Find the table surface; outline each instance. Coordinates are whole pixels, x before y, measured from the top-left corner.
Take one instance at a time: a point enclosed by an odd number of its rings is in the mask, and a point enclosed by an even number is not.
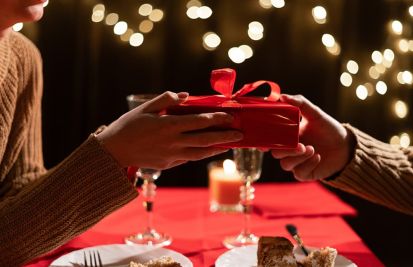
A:
[[[384,266],[343,219],[343,216],[356,216],[356,211],[318,183],[256,183],[256,197],[254,211],[251,218],[251,229],[257,236],[284,236],[292,240],[285,229],[286,223],[292,223],[297,226],[306,245],[314,247],[321,247],[328,246],[336,248],[340,254],[348,258],[361,267],[373,266],[377,267]],[[155,204],[155,226],[157,230],[169,233],[173,238],[173,242],[168,248],[186,255],[193,263],[195,267],[207,267],[214,266],[215,260],[226,251],[221,242],[225,236],[238,234],[242,226],[242,214],[210,213],[208,205],[208,188],[158,188]],[[138,198],[111,214],[87,231],[59,248],[35,260],[26,266],[34,267],[47,266],[55,259],[74,250],[97,245],[123,243],[124,237],[143,229],[146,217],[142,205],[142,197]]]

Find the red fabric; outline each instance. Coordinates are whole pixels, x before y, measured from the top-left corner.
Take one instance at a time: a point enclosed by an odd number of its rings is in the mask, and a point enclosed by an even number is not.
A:
[[[379,267],[383,265],[339,215],[354,214],[354,210],[316,183],[305,184],[293,183],[286,184],[257,184],[256,201],[258,208],[271,210],[272,214],[277,213],[275,207],[281,208],[281,214],[270,219],[262,216],[263,212],[252,214],[251,230],[258,235],[277,235],[289,237],[285,229],[285,224],[290,223],[296,224],[306,244],[313,247],[330,246],[338,249],[339,253],[355,262],[360,267]],[[209,267],[213,265],[218,256],[226,251],[221,242],[225,236],[238,234],[241,230],[242,214],[233,214],[211,213],[208,209],[208,193],[206,188],[159,188],[155,204],[155,225],[158,230],[168,232],[174,239],[172,244],[169,248],[184,254],[191,259],[195,267]],[[123,243],[123,238],[143,228],[145,224],[145,216],[140,197],[107,217],[88,231],[47,255],[34,261],[27,266],[33,267],[48,266],[53,260],[66,253],[80,248],[104,244]],[[298,200],[303,207],[301,216]],[[313,206],[303,201],[316,203]],[[288,213],[288,207],[292,208],[292,212]]]

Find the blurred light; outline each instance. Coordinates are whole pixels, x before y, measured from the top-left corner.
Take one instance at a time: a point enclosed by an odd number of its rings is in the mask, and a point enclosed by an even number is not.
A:
[[[164,15],[163,11],[159,9],[154,9],[149,16],[149,19],[154,22],[158,22],[161,21]]]
[[[132,29],[127,29],[127,30],[124,34],[123,33],[120,37],[121,40],[125,42],[128,42],[130,38],[130,36],[134,33]]]
[[[394,33],[398,35],[401,35],[403,31],[403,26],[401,22],[397,20],[395,20],[391,22],[391,28],[393,32]]]
[[[198,7],[197,14],[198,12],[198,17],[202,19],[206,19],[210,17],[212,14],[213,13],[211,8],[207,6],[203,6],[199,8]]]
[[[139,33],[135,33],[131,35],[129,41],[130,45],[135,47],[139,46],[143,43],[144,39],[144,38],[143,34]]]
[[[411,72],[409,71],[403,71],[402,74],[402,78],[405,84],[412,84],[413,82],[413,76]]]
[[[385,66],[381,64],[376,64],[378,65],[375,65],[376,70],[381,74],[384,74],[386,70]]]
[[[400,39],[398,43],[399,50],[402,52],[404,52],[404,53],[409,51],[409,44],[407,40],[405,39]]]
[[[320,24],[324,24],[326,21],[327,16],[327,12],[325,8],[322,6],[317,6],[312,9],[312,14],[314,19],[316,23]]]
[[[103,21],[104,17],[104,11],[100,10],[97,10],[92,13],[91,20],[94,22],[99,22]]]
[[[397,80],[400,84],[404,84],[405,83],[403,79],[403,75],[402,77],[403,72],[399,72],[397,75]]]
[[[48,6],[49,2],[49,0],[45,0],[47,1],[43,3],[43,6],[44,8]]]
[[[390,140],[390,144],[392,145],[396,145],[396,146],[400,145],[400,140],[399,136],[395,135],[396,136],[392,136]]]
[[[102,4],[99,4],[95,5],[92,11],[92,13],[97,12],[95,11],[100,11],[105,12],[105,6]]]
[[[116,24],[118,22],[119,18],[118,14],[114,13],[111,13],[107,15],[105,21],[106,24],[111,26]]]
[[[377,69],[373,66],[369,68],[369,76],[373,79],[378,79],[380,76],[380,74]]]
[[[383,55],[383,56],[386,62],[387,61],[391,61],[389,62],[393,61],[395,56],[393,51],[390,49],[385,49]]]
[[[364,86],[365,86],[367,90],[368,96],[372,96],[374,93],[375,92],[374,87],[371,83],[367,82],[369,83],[365,83]]]
[[[404,148],[407,148],[410,144],[410,136],[406,133],[402,133],[400,136],[400,146]]]
[[[410,52],[413,52],[413,40],[409,40],[408,43],[408,45]]]
[[[322,39],[322,43],[327,47],[333,47],[335,43],[335,41],[334,37],[330,34],[323,34]]]
[[[340,81],[343,86],[347,87],[351,86],[352,82],[352,78],[350,74],[346,72],[343,72],[340,77]]]
[[[264,29],[263,25],[259,22],[258,21],[254,21],[250,23],[249,22],[248,31],[248,36],[253,40],[259,40],[263,38],[263,33]]]
[[[367,88],[363,85],[359,85],[356,89],[356,94],[359,99],[364,100],[366,99],[368,95],[368,91]]]
[[[186,6],[188,9],[193,6],[198,7],[202,6],[202,3],[198,0],[190,0],[186,5]]]
[[[235,63],[241,63],[245,61],[245,55],[243,51],[238,47],[234,47],[229,49],[228,54],[229,58]]]
[[[271,0],[259,0],[259,3],[262,8],[268,9],[272,7],[272,5]]]
[[[358,64],[354,60],[350,60],[348,61],[346,66],[348,71],[352,74],[356,74],[358,72],[359,68]]]
[[[411,17],[412,16],[413,18],[413,6],[410,6],[408,10]]]
[[[253,55],[253,51],[251,47],[247,45],[242,45],[238,47],[244,52],[244,54],[246,59],[251,58]]]
[[[377,93],[381,94],[379,95],[384,95],[387,91],[387,87],[386,83],[382,81],[378,81],[376,84],[376,89]]]
[[[121,35],[125,33],[127,31],[128,27],[127,23],[123,21],[120,21],[116,23],[114,27],[114,33],[117,35]]]
[[[371,56],[373,62],[377,64],[381,64],[383,60],[383,56],[382,56],[381,52],[380,52],[376,50],[376,51],[373,52]]]
[[[139,25],[139,31],[143,33],[147,33],[151,31],[153,29],[154,25],[154,23],[152,21],[148,20],[143,20]]]
[[[213,32],[206,32],[203,37],[203,41],[204,47],[208,50],[213,50],[220,45],[221,41],[220,37],[215,33]]]
[[[186,13],[187,15],[190,19],[197,19],[198,17],[198,12],[197,12],[199,8],[200,7],[194,6],[190,6],[192,7],[188,8]]]
[[[23,23],[19,22],[21,23],[17,23],[12,26],[13,31],[18,32],[22,30],[23,28]]]
[[[141,16],[148,16],[152,13],[153,7],[151,4],[145,3],[147,4],[143,4],[139,7],[138,12]]]
[[[254,22],[249,23],[249,30],[254,33],[262,33],[264,31],[264,27],[263,26],[260,22],[256,21],[252,21]]]
[[[401,118],[405,118],[407,116],[408,112],[408,108],[405,102],[399,100],[395,102],[394,107],[394,111],[397,117]]]
[[[326,47],[327,51],[333,55],[338,56],[341,52],[341,48],[340,46],[336,41],[332,47]]]
[[[276,8],[281,8],[285,6],[285,1],[283,0],[271,0],[272,5]]]
[[[383,66],[386,68],[390,68],[392,66],[393,62],[394,61],[389,61],[385,60],[383,63]]]

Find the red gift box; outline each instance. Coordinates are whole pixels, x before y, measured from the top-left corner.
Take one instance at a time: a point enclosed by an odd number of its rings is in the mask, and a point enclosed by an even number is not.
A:
[[[280,88],[276,83],[269,81],[257,81],[253,83],[244,85],[240,90],[233,94],[232,93],[236,75],[235,69],[223,69],[213,70],[211,76],[211,85],[214,90],[223,95],[201,96],[191,96],[183,103],[167,110],[168,114],[182,115],[183,114],[193,114],[215,112],[225,112],[234,116],[234,122],[230,125],[223,125],[222,128],[228,129],[230,128],[239,130],[244,134],[244,138],[238,142],[228,143],[219,145],[219,147],[234,148],[242,148],[253,147],[277,149],[278,148],[295,148],[298,143],[298,133],[300,117],[300,112],[297,107],[284,103],[279,102],[280,92]],[[244,95],[254,90],[264,84],[268,84],[271,89],[270,95],[264,98]]]

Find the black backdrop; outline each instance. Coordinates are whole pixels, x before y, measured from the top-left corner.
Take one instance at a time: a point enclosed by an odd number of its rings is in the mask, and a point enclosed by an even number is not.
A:
[[[177,91],[187,91],[194,95],[214,93],[209,85],[209,73],[214,68],[231,67],[237,70],[237,88],[245,83],[260,79],[266,79],[278,82],[285,93],[302,94],[341,121],[347,121],[378,138],[387,142],[395,127],[403,127],[389,115],[386,99],[377,97],[365,102],[356,100],[353,90],[341,87],[339,81],[342,65],[350,58],[360,58],[360,64],[369,60],[368,50],[380,49],[388,41],[386,35],[386,24],[389,19],[398,15],[401,9],[406,7],[406,1],[351,0],[319,1],[289,0],[283,9],[264,12],[255,1],[226,0],[222,1],[203,1],[214,9],[214,17],[207,21],[190,21],[185,14],[185,1],[150,1],[165,11],[165,17],[146,38],[142,46],[138,48],[131,47],[114,35],[111,28],[101,23],[94,23],[90,21],[91,10],[97,1],[53,0],[46,9],[45,16],[39,23],[25,26],[23,32],[37,44],[43,56],[44,62],[43,133],[45,165],[52,168],[87,138],[88,134],[100,125],[110,123],[127,110],[125,96],[132,93],[160,93],[166,90]],[[410,266],[408,245],[395,249],[394,242],[405,244],[413,234],[411,217],[394,212],[341,192],[334,191],[341,197],[359,210],[359,217],[346,219],[381,259],[389,266]],[[164,171],[158,182],[159,186],[207,186],[206,164],[213,159],[207,159]],[[254,57],[241,64],[234,64],[226,57],[226,51],[232,46],[249,43],[246,33],[247,24],[253,20],[260,20],[265,27],[264,40],[253,43]],[[289,173],[282,172],[277,161],[266,154],[261,182],[276,181],[294,181]],[[136,17],[137,1],[122,0],[118,1],[103,1],[111,12],[116,12],[131,20]],[[221,33],[223,41],[218,51],[210,52],[203,49],[200,41],[203,33],[210,30]],[[340,57],[331,56],[321,44],[321,35],[325,32],[332,32],[341,45],[342,53]],[[323,4],[329,12],[329,24],[321,26],[313,23],[310,10],[316,4]],[[232,154],[228,153],[216,158],[229,158]]]

